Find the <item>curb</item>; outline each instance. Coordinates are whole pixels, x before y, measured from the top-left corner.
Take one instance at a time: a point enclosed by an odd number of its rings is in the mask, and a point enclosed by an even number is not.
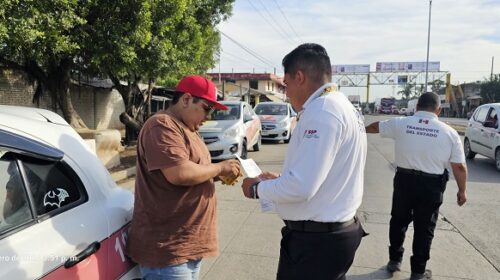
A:
[[[136,167],[134,166],[132,167],[111,173],[110,174],[114,181],[117,182],[128,178],[136,175]]]

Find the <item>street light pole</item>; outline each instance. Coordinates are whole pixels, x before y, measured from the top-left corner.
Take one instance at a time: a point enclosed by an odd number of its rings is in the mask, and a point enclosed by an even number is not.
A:
[[[431,16],[432,0],[429,0],[429,9],[428,26],[428,30],[427,47],[427,51],[426,66],[425,85],[424,89],[426,93],[427,92],[428,82],[428,70],[429,56],[430,38],[431,20]]]

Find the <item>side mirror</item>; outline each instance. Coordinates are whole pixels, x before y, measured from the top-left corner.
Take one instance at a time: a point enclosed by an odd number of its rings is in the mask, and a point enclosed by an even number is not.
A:
[[[243,121],[246,123],[246,122],[254,120],[252,119],[254,118],[250,115],[244,115]]]
[[[483,124],[484,127],[491,128],[497,128],[497,123],[495,121],[489,120],[487,122],[486,120]]]

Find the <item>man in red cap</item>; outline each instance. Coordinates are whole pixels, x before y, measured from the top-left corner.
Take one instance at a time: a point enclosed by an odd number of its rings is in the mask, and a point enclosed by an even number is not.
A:
[[[215,85],[209,80],[201,76],[193,75],[183,78],[178,84],[170,106],[166,111],[158,112],[146,121],[139,135],[137,150],[137,168],[134,211],[127,246],[128,255],[139,264],[143,279],[197,279],[202,257],[217,255],[218,245],[216,227],[216,202],[214,182],[221,176],[237,176],[241,172],[238,160],[228,160],[213,164],[208,149],[197,131],[202,123],[208,118],[214,108],[224,110],[228,110],[225,106],[217,102]]]

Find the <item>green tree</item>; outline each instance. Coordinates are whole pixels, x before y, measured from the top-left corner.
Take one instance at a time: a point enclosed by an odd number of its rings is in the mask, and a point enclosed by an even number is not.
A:
[[[500,102],[500,74],[496,74],[491,77],[491,79],[483,81],[481,84],[480,89],[480,94],[483,99],[484,102],[487,103]]]
[[[0,6],[0,66],[25,71],[32,78],[36,80],[38,85],[36,97],[47,91],[62,111],[66,120],[75,128],[86,126],[73,108],[69,91],[72,73],[80,73],[111,78],[124,100],[127,110],[133,117],[137,117],[144,101],[156,81],[173,84],[182,75],[189,73],[202,73],[214,65],[214,53],[218,48],[220,39],[214,25],[230,16],[233,0],[119,0],[113,1],[99,0],[3,0]],[[145,93],[138,89],[140,81],[149,84],[149,90]]]
[[[431,87],[431,91],[437,94],[440,89],[444,87],[444,82],[441,80],[435,80],[430,83]]]
[[[408,100],[410,99],[412,95],[414,90],[415,84],[410,83],[406,83],[408,84],[405,84],[402,90],[398,91],[398,95],[399,94],[402,96],[403,100]]]
[[[39,97],[44,91],[49,91],[53,105],[57,105],[61,108],[64,117],[72,126],[78,128],[86,126],[73,108],[69,91],[70,81],[70,72],[74,64],[74,59],[80,51],[80,39],[85,36],[85,31],[82,27],[86,25],[85,15],[88,7],[80,3],[85,1],[69,0],[41,0],[37,1],[21,0],[2,0],[0,7],[0,66],[26,72],[30,77],[38,82],[35,98]]]
[[[121,120],[132,128],[139,129],[144,116],[144,108],[155,84],[171,86],[175,85],[179,78],[190,73],[203,73],[215,65],[214,54],[219,48],[220,37],[215,27],[220,21],[227,19],[232,9],[233,0],[171,0],[169,1],[149,1],[147,9],[143,11],[138,23],[126,24],[127,17],[117,15],[109,21],[108,11],[101,10],[99,18],[103,18],[103,22],[110,22],[109,26],[99,25],[101,29],[98,33],[114,38],[106,44],[89,44],[82,64],[85,71],[107,76],[112,80],[124,101],[126,109],[125,113],[121,115]],[[129,11],[121,11],[126,14],[133,13],[135,8],[131,7]],[[147,89],[142,89],[138,86],[142,83],[147,84]],[[136,29],[128,30],[131,26]],[[121,23],[117,29],[117,22]]]

